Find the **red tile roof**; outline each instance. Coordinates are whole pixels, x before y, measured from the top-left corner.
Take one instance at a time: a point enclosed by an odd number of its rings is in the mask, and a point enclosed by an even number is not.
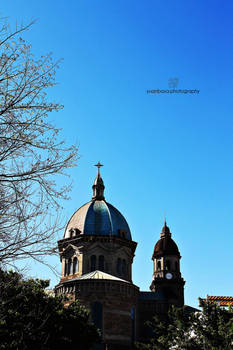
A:
[[[207,298],[203,299],[202,300],[206,303],[207,301],[212,303],[216,303],[220,305],[221,306],[233,305],[233,297],[227,296],[208,296],[207,294]]]
[[[227,296],[207,296],[208,300],[228,300],[233,301],[233,297]]]

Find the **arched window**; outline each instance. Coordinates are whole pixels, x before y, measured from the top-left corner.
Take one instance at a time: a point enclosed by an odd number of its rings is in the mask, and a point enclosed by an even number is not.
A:
[[[96,269],[96,257],[97,256],[93,255],[91,257],[91,271],[95,271]]]
[[[135,326],[136,326],[135,323],[135,308],[133,308],[135,307],[131,308],[131,314],[132,326],[131,330],[132,328],[131,335],[132,343],[134,343],[135,339],[135,329],[136,331]]]
[[[68,273],[68,263],[66,259],[65,260],[64,265],[65,263],[64,268],[64,275],[65,277]]]
[[[100,271],[104,271],[104,257],[105,256],[101,255],[99,257],[99,267],[98,267]]]
[[[71,257],[68,261],[68,269],[67,273],[69,276],[72,272],[72,262]]]
[[[78,271],[78,260],[76,256],[73,260],[73,274],[77,273]]]
[[[171,266],[170,260],[166,260],[166,269],[169,270],[170,270]]]
[[[122,261],[122,274],[125,278],[126,274],[126,261],[124,258]]]
[[[157,270],[161,270],[161,261],[157,261]]]
[[[121,258],[118,258],[117,261],[117,272],[120,276],[121,274],[121,267],[122,265]]]
[[[103,308],[101,303],[99,302],[95,302],[91,304],[91,314],[92,320],[96,327],[101,331],[102,331],[103,325],[102,326],[103,318]]]

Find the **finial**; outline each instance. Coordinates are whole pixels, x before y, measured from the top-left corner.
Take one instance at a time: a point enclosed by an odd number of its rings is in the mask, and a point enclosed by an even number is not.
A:
[[[100,169],[99,171],[100,167],[104,166],[99,162],[95,165],[94,166],[98,167],[98,174],[100,174]]]
[[[164,225],[162,229],[161,236],[161,238],[168,235],[171,236],[170,230],[168,226],[167,225],[166,219],[166,215],[165,213]]]

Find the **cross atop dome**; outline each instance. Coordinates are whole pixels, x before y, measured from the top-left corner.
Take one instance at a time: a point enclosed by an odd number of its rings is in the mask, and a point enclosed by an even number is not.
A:
[[[104,165],[99,162],[95,165],[93,166],[96,166],[98,169],[98,174],[100,174],[100,168]]]

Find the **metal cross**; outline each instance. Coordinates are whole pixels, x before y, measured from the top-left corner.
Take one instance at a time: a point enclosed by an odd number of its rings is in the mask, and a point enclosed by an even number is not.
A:
[[[99,162],[95,165],[94,166],[98,167],[98,173],[99,175],[99,171],[100,167],[104,166]]]

